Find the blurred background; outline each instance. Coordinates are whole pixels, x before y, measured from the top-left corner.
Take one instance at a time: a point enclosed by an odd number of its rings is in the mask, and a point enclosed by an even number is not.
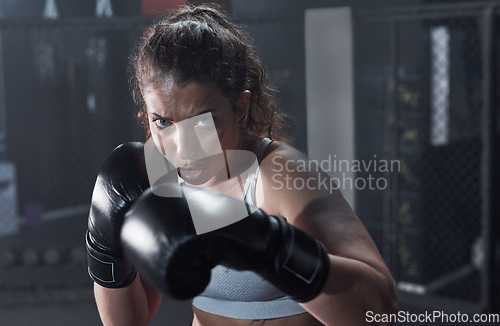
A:
[[[218,1],[248,33],[267,68],[271,82],[279,89],[282,109],[293,116],[291,132],[295,145],[313,159],[330,161],[330,173],[340,181],[353,180],[353,184],[341,185],[342,191],[372,235],[398,286],[401,310],[412,312],[439,311],[450,313],[500,313],[499,151],[500,1],[352,0],[226,0]],[[138,123],[128,85],[127,61],[146,27],[162,14],[183,5],[203,2],[179,0],[0,0],[0,325],[100,325],[86,268],[84,238],[91,193],[101,162],[121,142],[145,140]],[[152,325],[188,325],[191,313],[188,302],[164,302]],[[372,162],[370,168],[352,169],[354,161]],[[351,168],[342,169],[333,165],[341,160],[351,163]],[[365,183],[370,179],[377,182],[372,189]],[[393,162],[390,168],[383,168],[384,162]]]

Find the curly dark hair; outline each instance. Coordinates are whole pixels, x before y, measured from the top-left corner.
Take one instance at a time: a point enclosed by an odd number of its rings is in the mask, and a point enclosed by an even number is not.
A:
[[[235,111],[237,100],[242,92],[248,89],[251,93],[249,113],[243,131],[248,134],[286,141],[285,131],[287,127],[284,114],[280,111],[274,96],[277,91],[269,84],[266,71],[262,62],[257,56],[247,37],[243,33],[220,9],[214,6],[201,5],[184,7],[150,27],[131,62],[131,83],[134,99],[139,108],[138,117],[145,128],[148,138],[150,133],[146,110],[142,91],[148,86],[162,84],[167,76],[172,78],[177,85],[182,87],[191,82],[211,84],[220,89],[225,96],[229,98]]]

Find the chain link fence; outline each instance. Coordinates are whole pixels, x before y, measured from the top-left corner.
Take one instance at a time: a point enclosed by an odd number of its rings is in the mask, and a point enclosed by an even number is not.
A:
[[[146,27],[151,21],[145,18],[119,18],[101,19],[84,18],[67,20],[7,19],[0,20],[0,41],[3,94],[0,117],[4,119],[5,130],[0,130],[3,149],[0,164],[0,296],[0,305],[36,303],[53,300],[66,301],[91,297],[92,284],[86,273],[84,238],[91,194],[100,165],[113,148],[123,142],[143,140],[143,132],[135,118],[136,112],[128,86],[127,66],[130,56]]]
[[[388,172],[389,188],[377,193],[357,192],[357,206],[360,216],[368,216],[367,227],[374,237],[395,278],[400,293],[431,307],[433,301],[436,308],[445,306],[442,302],[454,302],[456,307],[473,307],[483,309],[486,296],[485,287],[489,282],[487,259],[491,239],[486,237],[485,219],[491,219],[483,209],[491,194],[482,191],[483,182],[493,176],[481,174],[485,167],[483,157],[485,139],[483,117],[486,105],[484,43],[485,28],[483,15],[485,8],[481,4],[462,3],[450,5],[434,5],[400,8],[357,15],[356,33],[357,37],[356,87],[357,109],[357,155],[362,159],[371,159],[375,153],[389,160],[399,160],[401,170]],[[494,75],[499,62],[495,62],[491,69]]]

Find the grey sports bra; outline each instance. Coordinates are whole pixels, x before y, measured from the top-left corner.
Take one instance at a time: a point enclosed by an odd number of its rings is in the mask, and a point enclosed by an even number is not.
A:
[[[263,138],[258,144],[255,151],[255,155],[258,163],[253,171],[248,175],[243,192],[242,199],[249,205],[257,206],[256,203],[255,192],[256,194],[256,185],[259,171],[261,162],[264,157],[265,152],[268,146],[272,141],[271,139],[267,138]]]
[[[221,265],[218,265],[212,270],[211,281],[203,293],[193,299],[193,305],[197,308],[206,312],[231,318],[240,319],[267,319],[285,317],[303,313],[306,311],[299,304],[291,299],[259,275],[251,271],[237,271]],[[272,141],[267,138],[263,138],[258,144],[255,152],[258,164],[254,170],[248,176],[246,180],[242,198],[250,205],[255,205],[255,191],[259,168],[265,152],[268,146]]]

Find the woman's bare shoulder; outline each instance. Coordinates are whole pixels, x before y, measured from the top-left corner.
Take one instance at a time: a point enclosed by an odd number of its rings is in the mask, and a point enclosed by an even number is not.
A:
[[[273,141],[269,146],[266,152],[263,160],[261,164],[263,169],[269,169],[271,168],[275,170],[279,168],[279,167],[275,165],[284,164],[286,162],[290,162],[289,165],[294,162],[298,162],[307,161],[308,159],[307,155],[288,143],[277,141]]]

